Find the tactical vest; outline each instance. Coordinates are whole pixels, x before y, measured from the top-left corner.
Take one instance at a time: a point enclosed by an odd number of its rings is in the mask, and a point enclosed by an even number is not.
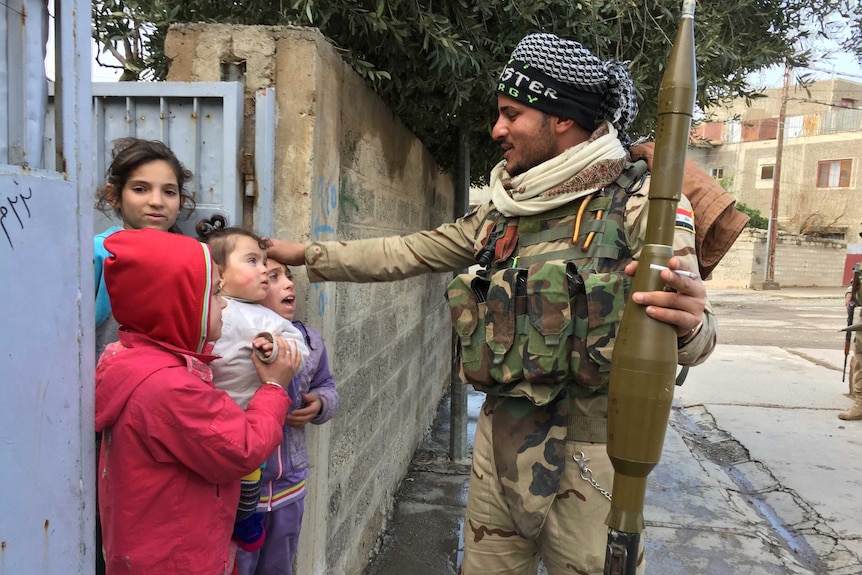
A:
[[[645,164],[634,179],[622,177],[593,195],[539,215],[508,219],[493,208],[485,218],[496,222],[491,238],[501,238],[510,226],[517,226],[517,245],[513,253],[501,261],[493,261],[487,270],[459,275],[448,285],[447,294],[453,326],[460,338],[461,380],[490,395],[527,398],[536,405],[545,405],[567,388],[568,397],[588,396],[607,385],[614,342],[630,287],[630,279],[622,270],[633,259],[624,228],[624,216],[629,195],[642,179]]]

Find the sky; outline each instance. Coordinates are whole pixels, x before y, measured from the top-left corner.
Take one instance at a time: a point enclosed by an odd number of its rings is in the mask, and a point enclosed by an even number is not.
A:
[[[91,49],[93,55],[92,68],[92,81],[97,82],[106,82],[117,81],[121,74],[121,70],[112,68],[108,68],[101,66],[96,62],[95,57],[98,52],[98,48],[94,40]],[[107,62],[116,62],[116,60],[108,53],[100,55],[100,59]]]
[[[862,83],[862,66],[851,53],[841,50],[840,43],[848,39],[851,33],[847,18],[839,14],[835,14],[826,20],[824,31],[827,37],[818,36],[812,40],[800,41],[799,49],[809,49],[814,55],[810,68],[800,68],[795,71],[795,75],[804,74],[814,80],[825,80],[836,77]],[[753,88],[774,88],[782,86],[784,70],[782,66],[774,66],[749,76],[749,82]]]
[[[862,66],[851,53],[834,50],[825,55],[822,60],[812,65],[812,68],[802,68],[795,70],[796,74],[807,74],[815,81],[831,79],[835,77],[862,83]],[[784,70],[782,66],[774,66],[749,76],[749,84],[754,88],[776,88],[782,86]]]
[[[47,7],[51,20],[48,30],[48,39],[46,49],[45,68],[47,77],[51,80],[55,80],[54,61],[54,0],[48,0]],[[91,40],[91,71],[92,81],[97,82],[106,82],[115,81],[119,78],[121,71],[100,66],[95,60],[98,49],[94,40]],[[117,62],[109,55],[102,56],[108,61]]]

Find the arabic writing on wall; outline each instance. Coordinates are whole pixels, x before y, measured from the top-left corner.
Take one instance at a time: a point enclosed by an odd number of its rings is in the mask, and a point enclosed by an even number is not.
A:
[[[28,202],[32,197],[32,188],[27,187],[26,192],[20,190],[18,182],[13,180],[15,186],[13,190],[0,190],[0,225],[9,248],[14,251],[16,235],[24,230],[32,215]]]

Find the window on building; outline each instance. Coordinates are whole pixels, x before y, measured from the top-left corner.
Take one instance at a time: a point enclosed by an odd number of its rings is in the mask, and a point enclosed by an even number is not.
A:
[[[760,180],[772,180],[774,176],[774,165],[762,165],[760,173]]]
[[[723,168],[712,168],[711,173],[712,177],[715,179],[720,179],[724,177],[723,170]]]
[[[840,105],[841,107],[846,108],[856,108],[856,100],[851,98],[841,98]]]
[[[852,159],[844,159],[840,160],[830,160],[818,162],[817,177],[817,188],[838,187],[842,188],[850,186],[850,176],[852,164]]]

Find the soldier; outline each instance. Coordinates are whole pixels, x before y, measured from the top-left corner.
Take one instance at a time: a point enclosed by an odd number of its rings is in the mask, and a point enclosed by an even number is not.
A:
[[[853,336],[853,355],[850,365],[850,376],[849,390],[850,396],[854,401],[853,405],[846,411],[839,413],[838,418],[844,420],[862,420],[862,365],[859,364],[862,357],[862,338],[857,331]],[[862,285],[860,285],[860,267],[857,263],[853,269],[853,279],[845,294],[845,306],[849,314],[848,326],[854,324],[854,311],[862,299]],[[846,358],[847,347],[845,347],[845,360]]]
[[[495,86],[499,114],[491,134],[503,150],[503,159],[490,173],[490,201],[450,224],[404,236],[360,240],[296,243],[274,240],[271,256],[292,265],[306,264],[310,281],[390,281],[424,273],[459,270],[480,262],[489,268],[481,275],[459,275],[447,289],[453,320],[464,344],[462,378],[487,394],[477,425],[466,516],[462,575],[535,574],[540,557],[551,575],[573,572],[591,574],[603,572],[609,503],[600,490],[611,490],[614,472],[606,452],[609,365],[614,338],[643,240],[647,206],[647,183],[628,161],[628,129],[637,114],[636,96],[629,68],[622,61],[601,61],[579,43],[542,33],[528,35],[519,42]],[[697,270],[691,205],[682,198],[677,217],[673,256],[660,274],[671,290],[630,294],[634,303],[646,306],[648,315],[676,327],[680,364],[694,365],[706,359],[716,343],[716,323],[699,276],[678,274],[671,270]],[[585,482],[573,455],[585,454],[596,484]]]

